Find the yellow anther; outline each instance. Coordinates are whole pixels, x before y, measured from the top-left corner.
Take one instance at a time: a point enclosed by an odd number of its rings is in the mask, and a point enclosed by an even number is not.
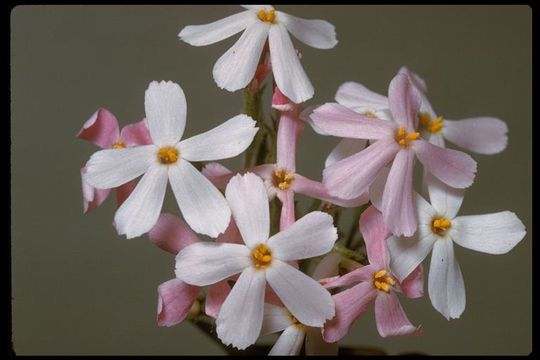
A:
[[[274,186],[279,188],[281,190],[288,190],[291,185],[294,179],[294,174],[288,173],[284,170],[282,169],[278,169],[273,172],[272,182]]]
[[[258,11],[257,15],[260,20],[264,22],[273,23],[274,23],[276,17],[275,10],[273,9],[266,10],[262,9]]]
[[[260,244],[254,248],[251,255],[253,264],[257,269],[265,269],[271,264],[272,260],[271,250],[264,244]]]
[[[451,222],[449,219],[442,217],[438,218],[435,218],[432,222],[432,231],[436,234],[440,236],[441,236],[445,235],[448,230],[451,226]]]
[[[389,292],[392,286],[395,285],[395,282],[391,276],[387,275],[387,271],[384,269],[381,270],[376,272],[373,276],[373,286],[380,291]]]
[[[363,113],[363,115],[369,118],[376,118],[375,114],[374,113],[370,111],[367,111]]]
[[[299,329],[303,329],[304,327],[304,325],[293,315],[292,314],[288,309],[287,311],[289,316],[292,324],[296,326]]]
[[[429,113],[424,112],[419,115],[420,125],[426,130],[431,133],[437,133],[441,131],[443,127],[443,118],[440,116],[433,120]]]
[[[403,147],[406,147],[410,141],[419,139],[420,134],[417,132],[411,133],[407,133],[405,128],[401,127],[400,127],[397,132],[395,139],[398,144]]]
[[[174,163],[178,160],[179,156],[179,153],[177,149],[173,147],[163,147],[159,149],[157,156],[159,161],[163,164],[170,164]]]
[[[112,146],[113,149],[122,149],[126,147],[125,143],[121,140],[117,140]]]

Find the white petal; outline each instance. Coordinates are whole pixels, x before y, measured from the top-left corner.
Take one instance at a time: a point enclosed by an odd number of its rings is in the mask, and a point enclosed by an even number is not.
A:
[[[230,219],[231,213],[226,201],[221,192],[204,176],[187,161],[181,159],[175,164],[169,166],[169,176],[171,185],[179,207],[185,220],[194,231],[212,237],[216,237],[227,229]]]
[[[268,239],[270,223],[268,197],[265,186],[261,178],[251,172],[244,175],[237,175],[230,180],[227,186],[225,193],[235,221],[244,241],[248,247],[252,248],[260,243],[266,243]]]
[[[265,303],[264,308],[264,312],[262,328],[260,334],[262,336],[270,334],[284,330],[292,324],[292,320],[287,310],[283,307],[268,303]]]
[[[464,197],[465,189],[458,189],[450,187],[442,182],[430,173],[426,171],[424,173],[424,180],[427,185],[427,189],[429,194],[429,198],[433,208],[437,211],[438,215],[443,216],[449,219],[453,219],[459,211]]]
[[[273,74],[277,85],[283,94],[295,103],[301,103],[311,98],[314,93],[313,87],[302,66],[290,39],[288,32],[284,26],[279,23],[271,26],[269,34],[269,44]]]
[[[204,286],[216,283],[231,276],[240,272],[251,265],[250,251],[246,246],[238,244],[202,241],[189,245],[179,252],[176,258],[176,264],[175,273],[177,278],[189,284],[199,286]]]
[[[259,128],[255,128],[256,123],[251,117],[241,114],[232,118],[213,129],[180,142],[179,145],[181,156],[185,159],[191,161],[209,161],[230,158],[236,156],[245,150],[251,143]]]
[[[334,302],[329,292],[316,281],[288,264],[279,260],[275,259],[266,270],[266,278],[269,284],[286,307],[302,324],[315,327],[321,327],[325,321],[332,318],[335,314],[335,307]]]
[[[141,175],[156,161],[157,148],[153,145],[147,145],[130,148],[120,149],[107,149],[98,151],[92,155],[86,165],[86,172],[83,176],[84,181],[95,188],[102,189],[107,189],[117,187],[128,182]]]
[[[268,35],[269,24],[261,21],[256,21],[248,26],[236,43],[225,53],[220,57],[214,66],[213,71],[213,77],[218,86],[229,91],[235,91],[245,87],[253,79],[265,41]]]
[[[160,81],[162,82],[152,81],[145,93],[145,110],[148,127],[152,139],[155,144],[160,146],[167,145],[175,145],[181,138],[184,131],[186,120],[186,112],[187,108],[185,96],[183,91],[179,85],[170,81]]]
[[[464,284],[462,274],[457,260],[454,255],[453,242],[449,239],[443,239],[435,242],[432,255],[428,283],[428,290],[430,299],[434,308],[447,318],[459,318],[465,308],[466,301]]]
[[[305,336],[305,331],[299,329],[296,325],[291,325],[282,333],[270,351],[268,355],[273,356],[294,356],[299,355],[302,347]]]
[[[241,350],[253,344],[257,339],[260,333],[263,318],[265,287],[266,284],[264,271],[257,270],[253,267],[247,267],[241,274],[227,298],[223,304],[216,320],[216,328],[219,339],[226,345],[231,345]]]
[[[211,23],[202,25],[192,25],[184,27],[178,35],[182,40],[193,46],[202,46],[212,44],[220,41],[236,34],[244,29],[253,22],[257,20],[252,11],[243,11],[243,12],[235,14]]]
[[[328,167],[333,164],[343,159],[359,152],[365,148],[368,140],[362,139],[343,138],[333,149],[326,159],[325,162],[325,167]]]
[[[362,108],[371,109],[371,112],[380,110],[389,109],[388,99],[384,96],[372,91],[360,83],[349,81],[341,85],[336,92],[335,99],[338,103],[356,111],[355,108]]]
[[[469,249],[491,254],[505,254],[516,246],[524,237],[526,233],[525,226],[517,216],[512,212],[506,210],[501,212],[481,215],[467,216],[461,216],[452,220],[452,225],[450,235],[455,242],[460,245]]]
[[[168,180],[166,165],[156,164],[150,167],[141,179],[133,191],[116,212],[114,220],[116,228],[119,234],[125,234],[128,239],[141,235],[151,230],[157,221],[161,210]]]
[[[337,43],[335,28],[333,25],[326,21],[322,20],[308,20],[297,17],[278,11],[277,10],[276,17],[278,22],[283,24],[289,32],[299,40],[312,47],[319,49],[332,49]]]
[[[333,224],[333,218],[328,214],[317,210],[306,215],[294,223],[285,230],[273,235],[268,241],[268,246],[271,248],[273,257],[284,261],[293,260],[299,260],[322,255],[328,253],[332,248],[338,237],[336,229]]]

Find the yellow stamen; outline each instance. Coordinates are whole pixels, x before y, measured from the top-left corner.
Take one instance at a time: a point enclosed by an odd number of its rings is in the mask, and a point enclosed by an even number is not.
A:
[[[374,113],[370,111],[367,111],[363,113],[363,115],[369,118],[376,118],[375,114]]]
[[[437,133],[441,131],[443,127],[443,118],[440,116],[433,120],[429,113],[424,112],[419,115],[420,125],[426,130],[431,133]]]
[[[294,179],[294,174],[288,173],[284,170],[282,169],[278,169],[273,172],[273,174],[272,181],[273,185],[281,190],[288,190],[291,185]]]
[[[411,133],[407,133],[405,128],[401,127],[400,127],[397,132],[395,139],[398,144],[403,147],[405,147],[408,145],[410,141],[416,140],[419,138],[420,134],[417,132]]]
[[[122,149],[126,147],[125,143],[121,140],[117,140],[112,146],[113,149]]]
[[[179,153],[177,149],[173,147],[161,147],[158,152],[157,156],[159,161],[163,164],[171,164],[175,163],[178,159],[179,157]]]
[[[253,264],[257,269],[265,269],[271,264],[272,260],[271,250],[264,244],[260,244],[254,248],[251,255]]]
[[[289,316],[293,325],[294,325],[299,329],[303,329],[304,327],[304,325],[296,319],[297,318],[293,316],[291,312],[287,310]]]
[[[380,291],[389,292],[392,286],[395,285],[395,282],[391,276],[387,275],[387,271],[384,269],[381,270],[376,272],[373,276],[373,286]]]
[[[445,235],[448,230],[451,226],[451,222],[449,219],[442,217],[438,218],[435,218],[432,222],[432,231],[436,234],[440,236],[441,236]]]
[[[275,22],[276,15],[274,9],[272,9],[266,10],[262,9],[258,11],[257,15],[260,20],[264,22],[273,23]]]

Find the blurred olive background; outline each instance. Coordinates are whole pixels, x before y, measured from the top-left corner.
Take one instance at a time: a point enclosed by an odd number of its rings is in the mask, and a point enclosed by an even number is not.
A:
[[[98,107],[105,107],[115,114],[122,125],[144,118],[144,91],[151,80],[173,80],[184,88],[188,106],[186,137],[210,129],[242,111],[241,92],[231,93],[218,89],[212,78],[212,66],[239,36],[205,47],[193,47],[179,40],[177,34],[185,25],[208,23],[243,10],[237,5],[225,6],[18,6],[11,11],[12,251],[13,342],[16,354],[224,354],[220,348],[189,322],[169,328],[156,327],[157,285],[174,277],[174,257],[157,249],[146,236],[128,241],[117,235],[111,225],[116,205],[113,196],[99,209],[83,217],[79,169],[97,147],[75,138],[75,134]],[[468,191],[460,214],[478,214],[508,210],[515,212],[527,227],[528,236],[507,255],[493,256],[455,247],[465,280],[468,306],[459,320],[448,321],[431,307],[427,294],[419,300],[401,299],[411,322],[424,326],[424,337],[379,338],[371,307],[342,342],[346,345],[381,347],[391,354],[419,352],[430,354],[528,354],[532,344],[532,197],[532,116],[531,9],[526,6],[279,6],[280,10],[305,18],[323,18],[335,25],[339,42],[333,50],[316,50],[292,39],[303,55],[303,64],[317,92],[309,104],[331,101],[340,83],[353,79],[385,95],[388,84],[401,65],[406,65],[426,79],[431,102],[438,113],[450,119],[487,115],[503,118],[509,126],[509,146],[503,153],[493,156],[473,155],[479,163],[476,182]],[[339,139],[317,135],[307,127],[298,150],[298,171],[319,180],[325,157]],[[178,214],[172,194],[168,189],[166,208]],[[238,169],[240,157],[224,163]]]

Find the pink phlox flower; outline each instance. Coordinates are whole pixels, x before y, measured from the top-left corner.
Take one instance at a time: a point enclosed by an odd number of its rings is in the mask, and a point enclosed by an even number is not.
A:
[[[134,146],[150,144],[151,140],[146,121],[145,119],[135,123],[127,125],[120,130],[116,117],[109,110],[100,107],[84,124],[80,131],[76,136],[80,139],[86,140],[104,149],[117,149]],[[84,181],[84,175],[87,170],[86,166],[81,169],[81,173],[83,200],[83,211],[86,213],[96,208],[102,204],[109,195],[110,189],[98,189],[93,187]],[[129,182],[116,188],[117,200],[117,204],[119,207],[129,195],[135,186],[135,182]]]
[[[234,219],[245,244],[233,244],[214,242],[197,242],[186,247],[176,256],[176,275],[178,279],[195,286],[204,286],[216,283],[236,274],[240,274],[230,293],[221,307],[216,322],[218,336],[224,344],[243,349],[255,342],[261,330],[264,310],[266,284],[268,283],[279,299],[299,321],[308,326],[321,327],[326,320],[334,317],[334,306],[330,293],[316,281],[286,262],[305,259],[326,254],[331,250],[337,238],[337,232],[330,215],[317,211],[309,213],[284,230],[270,237],[270,220],[268,198],[263,181],[256,174],[248,173],[244,175],[237,175],[230,180],[225,192]]]
[[[370,303],[375,302],[375,315],[378,333],[383,337],[402,335],[420,335],[423,331],[410,323],[398,299],[396,292],[400,292],[409,298],[417,298],[423,295],[423,278],[421,265],[417,267],[407,278],[400,282],[395,278],[389,265],[389,259],[385,241],[389,234],[384,224],[382,216],[374,207],[369,207],[360,218],[360,228],[365,242],[369,264],[348,273],[326,284],[325,287],[330,288],[343,287],[358,283],[345,290],[333,295],[336,308],[336,316],[324,324],[323,335],[324,340],[328,342],[336,342],[346,335],[358,317],[364,313]]]
[[[473,182],[476,170],[476,162],[468,155],[459,151],[438,147],[422,139],[416,130],[415,125],[422,98],[410,81],[408,75],[399,72],[389,85],[389,107],[394,121],[387,121],[360,114],[342,105],[335,103],[328,103],[315,109],[311,115],[312,120],[317,126],[330,135],[348,138],[377,140],[365,149],[328,166],[323,170],[323,183],[331,195],[346,199],[352,199],[366,192],[384,167],[391,163],[390,173],[385,185],[382,201],[382,211],[385,223],[393,234],[411,236],[416,231],[417,221],[413,198],[413,170],[416,157],[422,163],[425,169],[452,187],[463,188],[470,186]]]
[[[243,5],[245,11],[205,25],[192,25],[184,27],[178,35],[182,40],[194,46],[203,46],[215,43],[242,32],[241,36],[233,46],[219,58],[213,69],[213,77],[218,86],[229,91],[235,91],[246,87],[254,77],[264,48],[267,43],[272,65],[272,70],[276,84],[294,103],[301,103],[311,98],[314,93],[313,87],[303,68],[290,38],[289,33],[307,45],[319,49],[329,49],[334,47],[337,43],[334,25],[322,20],[309,20],[296,17],[276,10],[271,5]]]

